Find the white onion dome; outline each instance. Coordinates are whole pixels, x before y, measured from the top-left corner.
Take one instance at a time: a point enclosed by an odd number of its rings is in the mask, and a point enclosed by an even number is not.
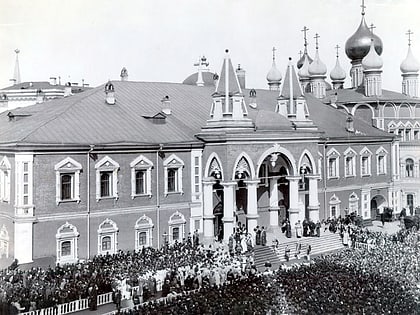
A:
[[[420,69],[420,65],[419,63],[414,56],[411,50],[411,46],[409,46],[408,52],[406,57],[403,61],[400,66],[400,69],[403,74],[408,73],[415,73],[419,71]]]
[[[271,68],[268,73],[266,77],[266,80],[270,83],[280,82],[282,79],[282,75],[281,73],[276,66],[275,60],[273,59],[272,67]]]
[[[382,58],[378,55],[374,46],[374,42],[372,39],[370,49],[367,55],[363,58],[362,63],[364,70],[378,70],[382,68],[383,64]]]
[[[309,72],[310,58],[306,53],[304,56],[304,57],[302,65],[298,71],[298,75],[300,79],[302,79],[309,78],[310,76]]]
[[[352,60],[359,60],[364,58],[368,53],[370,48],[371,40],[372,39],[374,40],[375,48],[376,52],[380,55],[382,54],[383,48],[382,40],[369,29],[363,15],[362,20],[360,25],[356,32],[348,39],[345,45],[345,51],[347,56]]]
[[[330,77],[332,81],[344,81],[346,77],[346,73],[342,67],[341,67],[338,57],[336,60],[336,64],[332,71],[330,73]]]
[[[321,76],[326,74],[327,72],[327,68],[325,64],[320,60],[318,50],[317,48],[316,52],[315,57],[313,61],[309,66],[308,71],[311,77],[312,76]]]

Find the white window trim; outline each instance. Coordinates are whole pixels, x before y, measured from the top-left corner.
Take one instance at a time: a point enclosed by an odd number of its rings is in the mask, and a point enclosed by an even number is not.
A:
[[[178,211],[177,211],[171,215],[168,222],[169,228],[169,243],[171,244],[175,242],[173,238],[173,232],[174,228],[179,228],[179,236],[181,238],[177,240],[181,243],[185,237],[185,229],[186,221],[184,215]],[[174,218],[177,217],[179,218]]]
[[[134,160],[130,163],[131,173],[131,196],[133,200],[135,197],[144,196],[148,196],[150,199],[152,196],[152,186],[151,182],[153,163],[143,155],[140,155]],[[136,194],[136,171],[145,171],[145,194]]]
[[[387,166],[388,160],[387,162],[388,152],[382,147],[380,147],[376,152],[377,173],[377,175],[383,175],[387,174]],[[383,172],[380,172],[380,167],[379,159],[382,155],[383,159]]]
[[[340,177],[339,172],[340,157],[340,153],[336,150],[333,148],[327,152],[327,178],[330,179],[336,179]],[[329,167],[330,160],[333,160],[331,159],[336,159],[335,168],[335,176],[330,176]]]
[[[202,184],[201,186],[202,180],[202,151],[201,149],[199,150],[192,150],[191,153],[191,199],[194,201],[201,201],[202,191]],[[198,159],[198,163],[196,165],[196,158]],[[196,170],[198,170],[198,174],[196,174]],[[196,184],[196,180],[197,178],[197,182]]]
[[[97,229],[98,235],[98,255],[103,255],[108,253],[110,254],[114,254],[117,252],[118,248],[118,229],[117,224],[113,221],[107,218],[100,224],[98,230]],[[111,249],[107,250],[103,250],[102,247],[102,238],[109,236],[111,240]],[[106,225],[110,225],[110,227],[103,227]]]
[[[62,202],[75,202],[73,201],[79,202],[81,201],[80,196],[80,173],[82,169],[82,165],[73,159],[68,157],[58,163],[54,167],[56,174],[56,201],[57,205]],[[72,179],[72,198],[68,200],[62,200],[61,191],[61,174],[73,174]]]
[[[371,176],[372,175],[371,170],[371,160],[372,152],[366,147],[364,147],[360,152],[360,176],[363,177]],[[366,158],[367,156],[367,172],[365,173],[363,173],[363,158]]]
[[[150,218],[145,215],[144,215],[138,219],[135,224],[135,250],[138,251],[142,249],[144,247],[148,247],[152,246],[153,242],[153,235],[152,231],[154,226],[151,218]],[[140,245],[138,244],[139,240],[139,234],[143,232],[146,232],[146,244],[144,245]]]
[[[58,228],[56,236],[56,250],[57,264],[61,264],[76,263],[78,260],[78,238],[79,234],[75,226],[67,222]],[[69,241],[71,245],[71,254],[63,257],[61,254],[61,249],[62,243],[68,241]],[[64,229],[70,229],[70,232],[63,232]]]
[[[173,154],[166,159],[165,159],[163,163],[164,165],[164,195],[166,196],[169,194],[183,194],[183,187],[182,182],[183,176],[182,171],[184,166],[184,162],[178,157],[174,154]],[[176,169],[176,191],[172,192],[168,192],[168,170],[170,169]]]
[[[21,154],[20,153],[15,155],[15,215],[20,216],[29,217],[33,217],[34,212],[33,197],[33,154],[29,153],[25,153]],[[28,176],[27,180],[28,190],[25,195],[24,190],[25,184],[24,180],[25,172]],[[28,170],[26,173],[24,170],[25,163],[27,164]],[[25,197],[27,197],[27,203],[25,203]]]
[[[357,153],[353,149],[349,148],[344,152],[344,176],[347,177],[355,177],[356,175],[356,161]],[[352,160],[352,170],[351,168],[352,173],[350,174],[348,174],[347,169],[347,159],[349,156]]]
[[[335,217],[337,217],[340,215],[341,211],[340,207],[341,205],[341,201],[334,193],[333,195],[329,200],[329,217],[333,217],[332,214],[332,209],[334,205],[336,208],[336,213]]]
[[[0,259],[4,257],[3,256],[4,254],[5,258],[9,258],[9,240],[10,242],[9,234],[5,225],[3,224],[0,230]]]
[[[96,174],[96,200],[97,202],[102,199],[107,199],[111,198],[118,199],[118,171],[120,167],[119,164],[109,157],[107,155],[95,164]],[[101,172],[112,172],[112,196],[101,197]]]
[[[11,165],[7,157],[5,156],[4,156],[0,163],[0,201],[10,203],[10,196],[11,184],[10,180],[11,176]]]
[[[359,201],[360,199],[355,192],[354,192],[350,194],[348,202],[349,202],[348,209],[349,209],[349,213],[351,213],[355,211],[357,215],[360,215],[360,210]],[[356,205],[355,210],[352,206],[352,204],[354,204]]]

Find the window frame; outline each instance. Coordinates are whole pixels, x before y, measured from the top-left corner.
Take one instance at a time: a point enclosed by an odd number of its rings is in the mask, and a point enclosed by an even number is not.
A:
[[[332,148],[332,149],[328,151],[327,156],[327,178],[330,179],[337,179],[340,177],[339,174],[339,162],[340,155],[338,151],[336,149]],[[334,174],[331,173],[330,161],[334,161]]]
[[[152,197],[152,182],[151,184],[152,175],[153,163],[147,158],[143,155],[140,155],[134,160],[130,163],[131,173],[131,195],[132,199],[139,197],[146,196],[150,198]],[[137,178],[136,176],[138,172],[144,172],[144,184],[143,182],[144,189],[144,193],[137,193]]]
[[[76,263],[78,260],[78,240],[79,234],[76,227],[67,222],[57,229],[56,238],[56,261],[58,265],[72,263]],[[62,255],[62,245],[67,242],[71,243],[70,244],[70,255]]]
[[[113,199],[117,200],[119,198],[118,189],[118,173],[120,165],[108,156],[106,156],[95,164],[96,174],[96,201],[107,199]],[[110,195],[106,196],[102,196],[102,173],[107,173],[111,174],[109,184],[110,184],[109,189]]]
[[[80,193],[80,174],[82,170],[82,166],[80,163],[69,157],[68,157],[57,163],[54,168],[56,173],[56,204],[64,203],[69,202],[81,202]],[[63,199],[62,192],[63,185],[62,180],[62,176],[69,175],[71,176],[71,198],[67,199]]]
[[[366,147],[362,149],[359,154],[360,156],[359,162],[360,164],[360,176],[363,177],[367,177],[372,175],[371,168],[371,162],[372,152]],[[366,161],[366,167],[364,167],[364,161]]]
[[[405,159],[405,176],[406,178],[410,178],[414,177],[414,168],[415,170],[414,163],[415,165],[414,159],[413,159],[409,157]],[[412,161],[411,168],[411,170],[408,169],[409,165],[407,162],[410,161],[408,160]]]
[[[9,258],[9,243],[10,239],[8,231],[5,225],[3,224],[0,230],[0,259],[4,258],[2,257]]]
[[[349,148],[344,152],[344,176],[347,177],[355,177],[356,175],[356,163],[357,153],[353,149]],[[350,158],[351,168],[351,173],[348,172],[349,168],[348,167],[348,158]]]
[[[380,147],[376,152],[376,157],[377,171],[377,175],[386,175],[387,173],[387,165],[388,161],[387,160],[388,152],[382,147]],[[382,163],[381,163],[380,159],[382,158]],[[381,166],[383,169],[381,172]]]
[[[175,242],[177,240],[178,242],[182,242],[185,237],[185,230],[186,220],[184,215],[178,211],[177,211],[171,215],[168,222],[169,230],[169,243],[171,244]],[[174,229],[178,229],[179,234],[178,235],[178,239],[174,239]]]
[[[331,196],[328,203],[329,207],[329,215],[331,219],[333,217],[332,212],[334,206],[336,215],[334,217],[337,218],[341,213],[341,201],[334,193],[333,196]]]
[[[142,215],[136,222],[134,227],[135,229],[135,247],[134,245],[135,251],[137,251],[141,250],[145,247],[149,247],[153,246],[153,231],[154,225],[152,219],[146,216],[146,215]],[[140,235],[145,232],[146,234],[146,244],[139,244],[140,236]]]
[[[97,251],[98,255],[113,254],[117,253],[118,249],[118,234],[119,230],[117,224],[112,220],[108,218],[107,218],[100,224],[97,231],[98,237],[98,241],[97,245],[98,247]],[[104,238],[106,238],[109,237],[110,239],[110,249],[103,249],[103,242]]]
[[[165,197],[169,195],[170,194],[183,194],[183,172],[184,162],[178,157],[174,154],[173,154],[164,160],[164,193]],[[174,176],[175,184],[175,191],[169,191],[169,170],[174,170],[175,172],[175,178]]]
[[[10,162],[6,156],[4,156],[2,160],[0,162],[0,201],[3,202],[10,203],[11,181],[11,166]]]

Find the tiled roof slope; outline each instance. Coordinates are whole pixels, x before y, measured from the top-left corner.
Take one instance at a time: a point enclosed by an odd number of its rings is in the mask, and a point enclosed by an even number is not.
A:
[[[296,99],[299,97],[303,96],[302,93],[300,86],[295,70],[293,66],[289,65],[283,83],[282,91],[280,95],[285,98],[290,98],[290,76],[292,76],[292,84],[293,98]]]
[[[0,114],[0,145],[29,144],[79,145],[100,144],[119,144],[128,143],[143,144],[176,143],[190,143],[198,141],[195,135],[199,133],[209,117],[214,88],[191,86],[181,84],[122,81],[114,81],[116,104],[111,106],[105,103],[104,85],[70,97],[12,110],[13,115],[31,114],[30,116],[10,121],[7,111]],[[310,117],[318,128],[330,137],[338,136],[359,137],[364,135],[384,136],[388,134],[362,122],[355,123],[355,127],[363,133],[356,135],[349,133],[345,130],[346,115],[307,94],[307,100]],[[264,130],[264,117],[268,117],[265,111],[274,113],[278,91],[257,90],[257,109],[253,109],[248,106],[249,116],[257,124],[256,133],[261,126]],[[142,116],[151,117],[162,110],[161,100],[166,95],[170,97],[172,113],[166,117],[164,124],[154,123],[152,119],[148,119]],[[267,121],[265,125],[281,124],[277,130],[293,130],[292,125],[286,118],[280,116],[277,120]],[[244,90],[245,102],[249,104],[249,90]]]
[[[6,90],[37,90],[39,89],[44,90],[48,90],[55,89],[64,90],[65,86],[57,84],[58,85],[53,85],[46,81],[36,81],[32,82],[24,82],[17,84],[4,88],[1,89],[1,91]],[[75,93],[91,89],[90,87],[86,86],[84,86],[72,85],[72,92]]]

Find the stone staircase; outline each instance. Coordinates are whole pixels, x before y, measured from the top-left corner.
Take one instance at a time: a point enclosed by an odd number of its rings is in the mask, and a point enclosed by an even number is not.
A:
[[[307,248],[310,243],[311,247],[311,256],[341,249],[345,246],[342,245],[341,239],[338,233],[327,233],[319,237],[303,237],[299,239],[295,238],[285,240],[279,243],[276,249],[274,246],[256,246],[254,250],[254,262],[258,269],[263,269],[266,262],[269,261],[275,269],[279,263],[287,261],[284,256],[286,246],[288,245],[290,252],[290,261],[296,260],[295,255],[296,243],[300,241],[301,247],[301,251],[300,258],[303,258],[306,254]]]

